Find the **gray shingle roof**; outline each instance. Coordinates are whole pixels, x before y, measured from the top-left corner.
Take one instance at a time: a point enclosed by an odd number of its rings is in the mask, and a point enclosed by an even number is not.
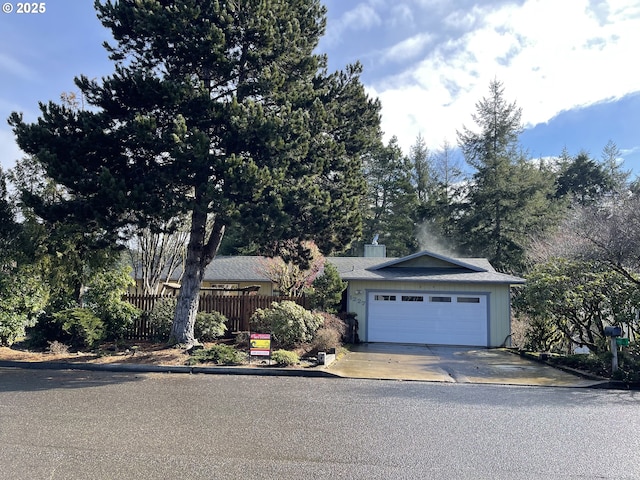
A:
[[[478,258],[468,258],[452,259],[452,268],[429,268],[401,267],[403,259],[415,258],[420,255],[431,256],[430,252],[422,252],[403,258],[330,257],[326,260],[335,265],[343,280],[402,281],[446,282],[520,284],[526,282],[521,278],[496,272],[486,259]],[[205,281],[220,282],[262,282],[270,280],[261,272],[265,261],[265,257],[253,256],[223,256],[217,258],[208,266],[204,277]],[[438,254],[439,259],[448,259]]]
[[[207,267],[204,276],[204,281],[217,282],[266,282],[270,281],[262,272],[262,268],[266,259],[265,257],[253,256],[217,256]],[[181,272],[177,271],[174,277],[179,278]]]

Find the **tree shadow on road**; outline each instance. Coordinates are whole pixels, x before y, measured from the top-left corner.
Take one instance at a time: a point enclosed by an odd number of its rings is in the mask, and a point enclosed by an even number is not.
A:
[[[145,373],[127,372],[95,371],[46,369],[45,367],[35,368],[0,367],[0,392],[33,391],[41,391],[57,389],[77,389],[97,387],[122,383],[136,382],[144,379]]]

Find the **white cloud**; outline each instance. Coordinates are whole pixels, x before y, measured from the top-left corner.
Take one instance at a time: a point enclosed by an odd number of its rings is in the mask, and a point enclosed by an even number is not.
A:
[[[383,53],[382,58],[383,62],[402,62],[413,59],[424,51],[424,49],[432,40],[432,36],[427,33],[422,33],[404,40],[396,44],[389,48]]]
[[[392,6],[391,10],[391,14],[389,22],[391,26],[395,27],[406,28],[414,25],[414,15],[411,8],[407,4],[401,3],[403,4],[397,4]]]
[[[341,19],[342,25],[344,29],[361,30],[365,30],[378,25],[382,24],[382,20],[375,10],[369,5],[362,3],[360,3],[353,9],[346,12]]]
[[[407,66],[401,74],[378,79],[369,86],[370,92],[378,96],[383,104],[383,129],[389,135],[397,135],[405,152],[420,132],[431,145],[437,146],[445,139],[455,142],[457,130],[463,126],[474,127],[470,116],[475,110],[475,103],[487,95],[489,82],[496,78],[504,83],[506,98],[522,107],[524,124],[531,125],[547,122],[562,111],[620,97],[640,89],[637,80],[637,62],[629,60],[637,58],[640,41],[640,6],[636,0],[610,0],[604,8],[592,9],[588,0],[561,2],[554,0],[527,0],[520,6],[509,4],[491,11],[474,9],[469,12],[451,14],[447,18],[472,29],[462,36],[443,40],[431,46],[431,50],[419,61]],[[387,55],[395,49],[409,59],[423,46],[409,38],[388,50]]]
[[[329,45],[336,45],[341,43],[345,31],[352,31],[367,30],[382,24],[382,20],[374,8],[375,2],[371,3],[359,3],[356,7],[345,12],[336,20],[330,23],[327,28],[325,39]]]
[[[485,13],[483,9],[476,5],[475,5],[469,10],[456,10],[450,13],[444,18],[443,23],[447,27],[464,30],[470,29],[480,22]]]

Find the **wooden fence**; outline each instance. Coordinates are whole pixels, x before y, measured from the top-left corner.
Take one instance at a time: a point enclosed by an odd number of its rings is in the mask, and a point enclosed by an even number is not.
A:
[[[272,303],[287,300],[293,301],[306,308],[310,307],[307,297],[292,297],[249,295],[232,296],[210,295],[200,295],[199,312],[209,312],[216,311],[222,313],[227,319],[227,333],[249,330],[249,319],[257,309],[270,307]],[[160,300],[175,297],[159,295],[143,295],[127,294],[124,299],[141,310],[147,312],[153,309],[154,305]],[[152,338],[155,334],[146,319],[146,315],[142,315],[136,321],[128,333],[127,338],[134,340],[144,340]]]

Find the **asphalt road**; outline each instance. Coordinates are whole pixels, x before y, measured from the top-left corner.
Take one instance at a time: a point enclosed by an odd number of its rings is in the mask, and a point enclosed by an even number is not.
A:
[[[154,374],[0,369],[0,479],[216,479],[312,479],[325,478],[368,479],[507,479],[640,479],[640,392],[343,379],[212,375]]]

